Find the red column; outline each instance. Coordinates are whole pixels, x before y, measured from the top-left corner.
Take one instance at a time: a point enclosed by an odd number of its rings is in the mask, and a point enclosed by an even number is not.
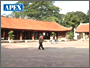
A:
[[[9,34],[8,36],[8,40],[10,40]],[[9,30],[8,33],[10,32]]]
[[[44,39],[44,36],[42,34],[42,39]]]
[[[34,40],[35,37],[33,33],[32,39]]]
[[[22,33],[21,31],[20,40],[22,40]]]
[[[5,30],[3,33],[3,37],[5,40]]]

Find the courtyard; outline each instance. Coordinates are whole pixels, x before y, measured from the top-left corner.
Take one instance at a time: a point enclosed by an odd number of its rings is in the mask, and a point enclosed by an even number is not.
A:
[[[38,42],[21,43],[1,43],[1,67],[89,67],[89,41],[69,41],[67,42],[61,42],[54,44],[53,44],[49,42],[44,42],[44,45],[43,43],[45,50],[38,50]]]

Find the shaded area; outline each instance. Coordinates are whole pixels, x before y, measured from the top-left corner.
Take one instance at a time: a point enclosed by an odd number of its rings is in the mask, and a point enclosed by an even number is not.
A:
[[[20,48],[12,49],[6,48],[2,46],[1,47],[1,67],[89,67],[89,48],[63,48],[49,47],[45,47],[45,50],[39,50],[36,48],[32,47],[24,48]]]

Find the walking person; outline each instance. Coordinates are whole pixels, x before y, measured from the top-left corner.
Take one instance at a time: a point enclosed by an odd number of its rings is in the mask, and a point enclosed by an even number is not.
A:
[[[39,39],[39,45],[38,49],[40,50],[40,47],[44,50],[43,44],[42,44],[44,40],[43,40],[42,36],[43,38],[42,34]]]

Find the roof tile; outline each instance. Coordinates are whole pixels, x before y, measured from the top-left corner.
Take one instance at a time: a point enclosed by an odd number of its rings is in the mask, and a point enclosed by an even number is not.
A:
[[[76,31],[77,33],[82,32],[89,32],[89,23],[87,24],[81,24],[77,27]]]
[[[11,18],[1,17],[1,28],[8,28],[17,29],[21,29],[34,30],[41,30],[54,31],[69,31],[73,28],[67,28],[58,24],[59,23],[53,22],[43,21],[39,21],[27,19],[23,19]]]

